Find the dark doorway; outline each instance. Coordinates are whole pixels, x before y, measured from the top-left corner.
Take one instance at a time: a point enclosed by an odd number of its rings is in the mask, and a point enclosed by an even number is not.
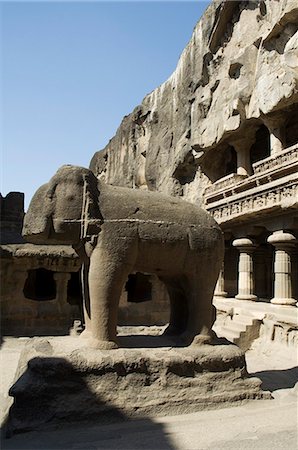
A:
[[[250,155],[251,161],[252,164],[256,162],[264,159],[270,156],[270,134],[266,126],[262,125],[263,126],[260,126],[256,133],[255,138],[255,142],[252,146],[250,151]]]
[[[81,271],[77,271],[79,272],[74,272],[70,273],[71,277],[68,282],[67,291],[67,302],[71,305],[81,305],[83,299],[82,298],[82,292],[81,275]]]
[[[272,246],[268,244],[261,244],[256,250],[253,255],[254,269],[255,289],[255,293],[260,300],[269,302],[273,295],[273,281],[274,283],[273,269],[274,251]]]
[[[237,154],[234,148],[235,147],[229,146],[225,151],[226,156],[226,160],[225,175],[229,175],[233,173],[237,173]]]
[[[28,272],[28,276],[25,283],[23,291],[25,297],[32,300],[43,301],[48,300],[52,300],[56,298],[56,284],[53,276],[54,272],[41,268],[40,269],[30,270]]]
[[[286,148],[295,145],[298,141],[298,106],[297,106],[289,113],[288,114],[288,118],[286,122],[285,135],[286,143]]]

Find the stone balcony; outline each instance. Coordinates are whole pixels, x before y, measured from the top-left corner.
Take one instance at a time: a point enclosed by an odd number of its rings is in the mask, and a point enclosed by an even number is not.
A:
[[[247,176],[235,174],[231,174],[217,181],[212,185],[207,187],[205,191],[205,207],[214,217],[218,223],[230,223],[236,220],[250,218],[250,216],[261,216],[273,210],[284,209],[298,206],[298,144],[297,144],[276,154],[253,164],[253,175]]]

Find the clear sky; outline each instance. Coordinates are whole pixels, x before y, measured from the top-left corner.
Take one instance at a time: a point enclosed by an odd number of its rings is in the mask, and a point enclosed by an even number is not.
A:
[[[2,168],[1,192],[3,196],[12,191],[25,192],[26,208],[36,189],[50,178],[62,164],[73,164],[87,167],[94,152],[103,148],[115,133],[124,115],[129,114],[142,100],[145,96],[168,78],[174,70],[180,55],[190,38],[194,27],[209,3],[205,1],[133,1],[110,1],[104,2],[49,1],[27,2],[2,1],[1,6],[1,114],[2,118],[0,131]]]

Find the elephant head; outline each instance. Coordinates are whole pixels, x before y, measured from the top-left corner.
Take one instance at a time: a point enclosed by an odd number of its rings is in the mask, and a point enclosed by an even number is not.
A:
[[[60,244],[75,245],[89,234],[98,234],[100,226],[102,220],[98,203],[99,196],[98,181],[94,175],[90,170],[76,166],[66,165],[61,167],[48,183],[40,187],[31,200],[28,211],[25,217],[22,234],[27,241],[37,244]]]

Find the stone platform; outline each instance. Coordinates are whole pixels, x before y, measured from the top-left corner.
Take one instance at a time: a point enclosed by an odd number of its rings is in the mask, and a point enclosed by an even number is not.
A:
[[[247,377],[244,354],[239,348],[219,341],[216,345],[177,347],[162,346],[166,343],[161,336],[121,336],[120,343],[125,347],[115,350],[105,351],[89,349],[83,339],[71,337],[51,338],[32,338],[26,345],[20,358],[19,371],[16,381],[9,392],[15,398],[8,419],[8,432],[13,433],[53,426],[80,421],[103,423],[118,420],[126,420],[132,417],[140,417],[188,413],[204,409],[217,408],[253,399],[270,398],[270,393],[260,391],[260,379]]]

